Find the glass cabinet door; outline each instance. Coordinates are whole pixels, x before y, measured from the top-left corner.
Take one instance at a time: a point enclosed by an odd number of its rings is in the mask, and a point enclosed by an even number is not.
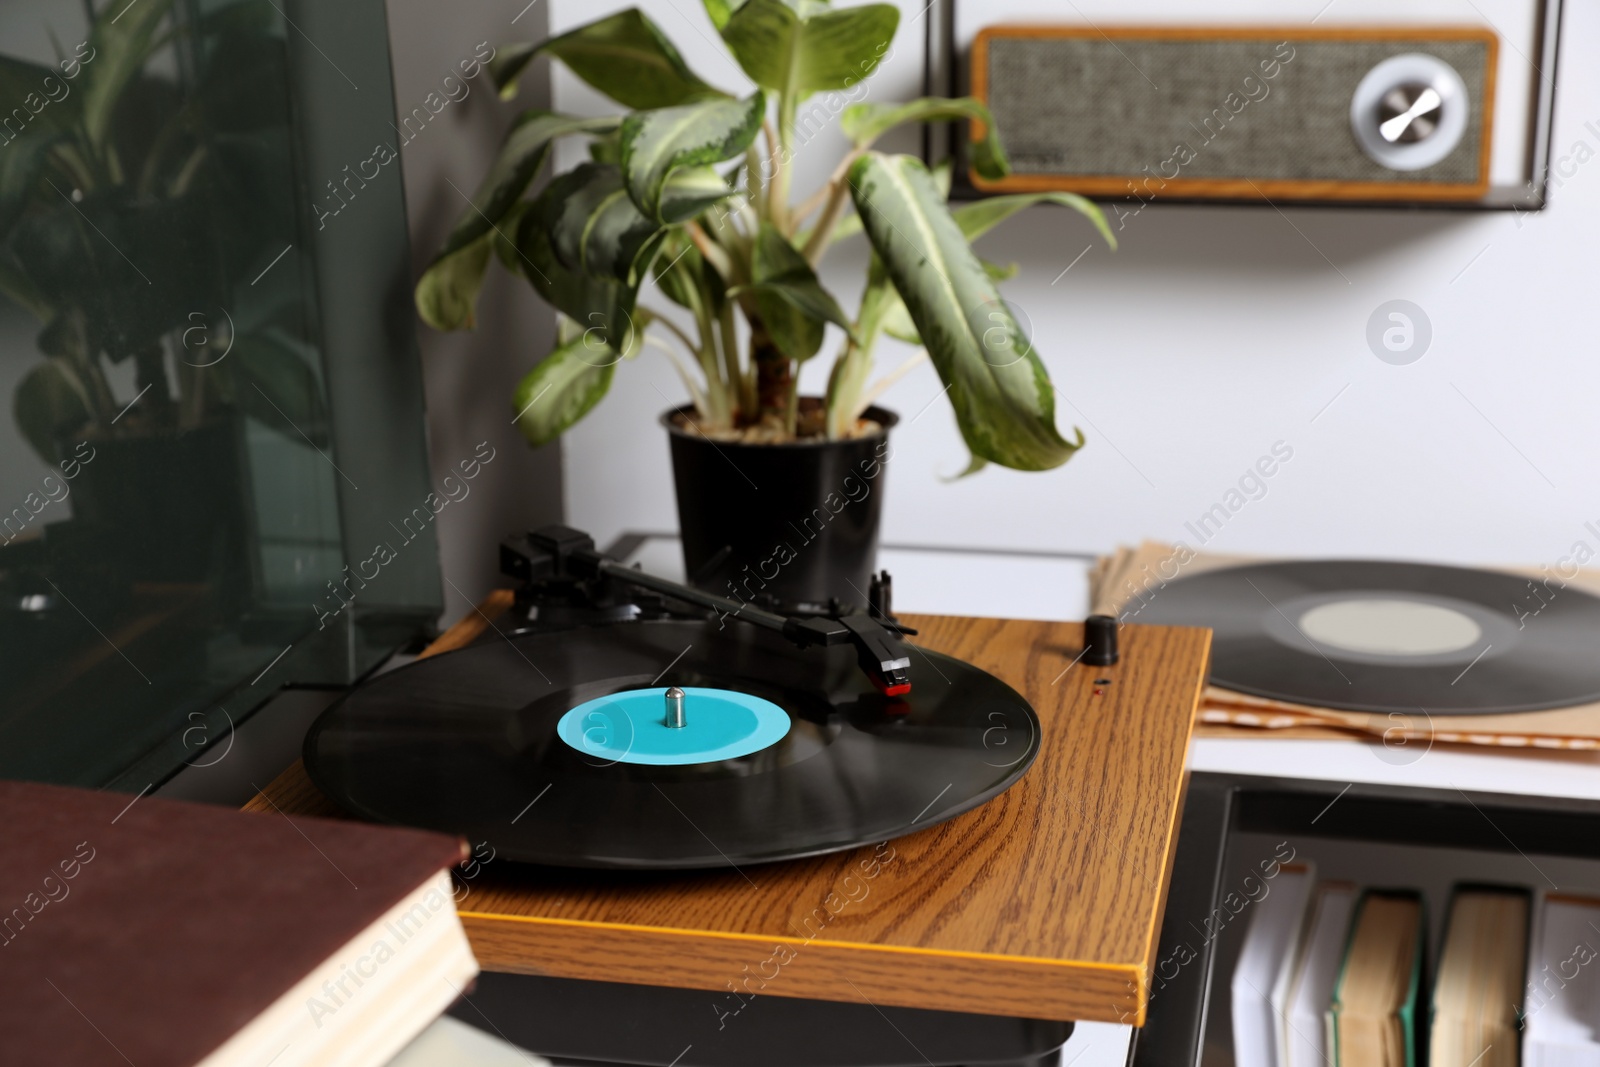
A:
[[[304,160],[315,154],[297,117],[314,103],[296,71],[307,49],[290,20],[298,9],[264,0],[10,0],[0,8],[0,392],[9,400],[0,438],[0,776],[107,786],[139,766],[153,780],[206,753],[282,683],[348,681],[376,662],[383,647],[426,627],[438,605],[427,595],[402,596],[406,625],[362,629],[363,598],[347,578],[344,530],[358,483],[340,463],[323,332],[334,309],[321,307],[316,216]],[[361,48],[388,64],[380,3]],[[420,402],[403,411],[421,442]]]

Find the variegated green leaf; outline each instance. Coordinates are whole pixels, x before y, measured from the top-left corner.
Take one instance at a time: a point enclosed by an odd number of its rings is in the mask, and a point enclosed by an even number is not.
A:
[[[847,89],[873,74],[888,51],[899,23],[899,8],[890,4],[868,4],[836,9],[812,0],[749,0],[731,13],[720,29],[726,43],[750,79],[764,88],[787,93],[796,99],[811,93]]]
[[[614,166],[586,163],[554,178],[540,195],[532,212],[549,232],[551,245],[557,258],[569,270],[615,280],[633,289],[639,280],[638,267],[647,249],[651,249],[665,228],[640,213],[628,195],[621,171]]]
[[[910,344],[922,345],[921,339],[904,303],[885,277],[884,282],[888,289],[882,314],[882,329],[884,333]],[[1002,266],[980,259],[984,271],[992,280],[1001,281],[1007,280],[1017,275],[1018,267],[1015,263]],[[870,286],[881,273],[881,263],[874,256],[874,270],[868,274]]]
[[[1083,443],[1064,440],[1056,429],[1054,395],[1046,370],[948,210],[933,178],[921,162],[911,157],[867,153],[850,170],[852,194],[866,232],[945,385],[963,437],[972,455],[1016,469],[1043,470],[1064,463]]]
[[[708,17],[716,29],[721,32],[733,15],[747,0],[703,0],[703,5]]]
[[[475,306],[489,260],[489,248],[497,233],[514,220],[507,219],[544,164],[554,140],[565,135],[603,133],[618,128],[621,120],[615,117],[579,118],[533,109],[522,113],[506,136],[494,163],[460,216],[447,241],[416,285],[415,300],[422,319],[437,329],[473,328]]]
[[[672,231],[652,263],[652,271],[663,294],[679,305],[693,310],[709,301],[710,306],[704,309],[714,314],[719,313],[726,295],[723,281],[714,269],[710,268],[690,239],[680,231]]]
[[[63,68],[35,64],[12,56],[0,55],[0,98],[10,110],[20,108],[29,119],[20,129],[35,134],[62,134],[72,131],[80,116],[84,97],[63,75]],[[11,122],[4,128],[4,145],[9,155],[20,130],[13,110],[0,114]],[[69,65],[82,62],[74,58],[66,61]]]
[[[969,241],[975,240],[1009,217],[1030,206],[1042,203],[1052,203],[1069,207],[1085,216],[1107,241],[1112,250],[1117,247],[1117,242],[1102,212],[1094,203],[1076,194],[1050,192],[993,196],[951,207],[951,214]],[[859,215],[851,215],[841,220],[833,232],[832,240],[837,241],[861,232],[862,227]],[[1006,277],[1016,274],[1014,267]]]
[[[702,213],[705,209],[726,198],[734,191],[728,180],[709,165],[676,170],[669,176],[661,191],[659,213],[663,221],[670,223],[685,221]]]
[[[537,446],[553,440],[587,414],[603,397],[610,387],[618,357],[614,350],[588,330],[580,330],[577,335],[553,351],[519,382],[512,396],[516,427],[531,444]]]
[[[834,298],[822,287],[813,270],[797,249],[771,223],[763,222],[752,249],[753,282],[747,288],[753,295],[759,314],[771,337],[785,355],[797,361],[809,359],[820,348],[826,322],[832,322],[849,332],[851,324]]]
[[[495,235],[491,231],[463,247],[439,254],[418,280],[414,290],[414,301],[422,320],[437,330],[475,329],[475,306],[486,272]]]
[[[521,44],[500,48],[488,69],[504,100],[516,94],[518,79],[536,54],[544,51],[562,60],[580,79],[626,107],[640,109],[666,107],[698,100],[727,96],[695,76],[671,42],[645,14],[634,7],[590,23],[540,44]]]
[[[766,107],[764,94],[758,91],[746,100],[714,100],[632,114],[624,122],[620,136],[621,166],[629,194],[641,213],[664,222],[676,222],[692,217],[719,196],[698,203],[692,195],[670,201],[664,199],[663,190],[671,176],[687,168],[704,167],[741,156],[760,130]],[[667,215],[668,209],[686,214]]]
[[[16,386],[13,396],[13,410],[15,425],[39,456],[48,464],[59,461],[58,447],[64,438],[80,429],[93,415],[87,390],[67,360],[48,357],[28,371]]]
[[[848,106],[841,115],[841,130],[859,147],[867,147],[884,133],[896,126],[910,122],[926,123],[964,119],[982,124],[984,135],[972,148],[974,169],[985,179],[1001,179],[1011,172],[989,108],[973,97],[958,98],[924,98],[902,104],[861,103]]]
[[[84,133],[95,152],[100,152],[105,144],[116,109],[121,101],[124,88],[141,72],[155,49],[162,43],[157,31],[172,5],[172,0],[138,0],[140,2],[107,6],[96,20],[88,39],[91,51],[83,57],[80,91],[83,95],[81,103]],[[118,13],[107,18],[114,6]]]
[[[1102,212],[1094,203],[1076,194],[1055,192],[994,196],[959,205],[951,209],[951,213],[967,238],[974,240],[1014,214],[1036,204],[1051,203],[1068,207],[1080,213],[1093,224],[1112,249],[1117,248],[1117,242]]]
[[[612,278],[591,275],[566,267],[554,253],[543,215],[546,204],[534,204],[523,213],[515,238],[515,264],[541,296],[557,310],[576,322],[583,324],[586,331],[600,331],[607,345],[619,352],[631,353],[638,343],[634,312],[636,288]]]
[[[316,447],[326,446],[330,427],[318,377],[311,362],[315,355],[286,334],[271,329],[237,335],[226,359],[217,364],[215,369],[229,399],[246,413],[295,442],[308,438]]]

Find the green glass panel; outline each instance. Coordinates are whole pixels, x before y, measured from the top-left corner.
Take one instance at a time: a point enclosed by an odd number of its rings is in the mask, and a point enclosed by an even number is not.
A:
[[[302,117],[321,101],[335,115],[374,104],[305,71],[321,52],[301,34],[317,17],[273,0],[10,0],[0,7],[0,395],[10,399],[0,430],[0,775],[91,785],[158,781],[186,760],[208,760],[222,735],[285,682],[349,682],[437,611],[435,562],[412,562],[372,589],[349,581],[345,563],[371,554],[347,549],[347,528],[368,525],[347,445],[357,431],[334,425],[336,383],[384,373],[359,351],[331,354],[325,338],[350,312],[326,305],[328,243],[321,238],[306,162],[326,156]],[[388,93],[382,5],[353,4],[368,25],[351,69],[385,74],[368,98]],[[382,174],[367,221],[345,224],[345,247],[371,226],[403,230],[396,165]],[[403,395],[397,412],[419,444],[394,459],[402,485],[423,484],[420,417]],[[393,493],[394,477],[374,471],[367,498],[375,504]],[[392,117],[392,100],[361,121]]]

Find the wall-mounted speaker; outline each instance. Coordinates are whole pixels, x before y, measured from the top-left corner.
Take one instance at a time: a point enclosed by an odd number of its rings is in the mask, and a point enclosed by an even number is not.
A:
[[[1476,202],[1489,191],[1498,42],[1494,31],[1479,27],[1180,28],[1001,24],[978,31],[970,55],[971,92],[986,102],[1012,163],[1012,175],[992,182],[970,173],[971,185],[983,192],[1062,190],[1090,195],[1200,199],[1395,202]],[[973,138],[986,131],[974,123]]]

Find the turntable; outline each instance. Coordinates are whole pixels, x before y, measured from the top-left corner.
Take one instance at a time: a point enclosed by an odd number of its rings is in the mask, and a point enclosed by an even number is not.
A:
[[[250,802],[253,810],[346,815],[446,829],[470,838],[478,855],[459,880],[458,907],[485,974],[456,1014],[561,1059],[667,1065],[1045,1063],[1079,1019],[1140,1023],[1154,983],[1156,941],[1185,779],[1185,755],[1208,656],[1205,630],[1140,626],[1107,629],[1091,651],[1078,624],[894,615],[884,580],[869,612],[796,617],[669,583],[609,559],[578,531],[550,527],[502,546],[502,563],[520,587],[495,593],[411,665],[379,676],[330,707],[308,737],[304,759]]]

